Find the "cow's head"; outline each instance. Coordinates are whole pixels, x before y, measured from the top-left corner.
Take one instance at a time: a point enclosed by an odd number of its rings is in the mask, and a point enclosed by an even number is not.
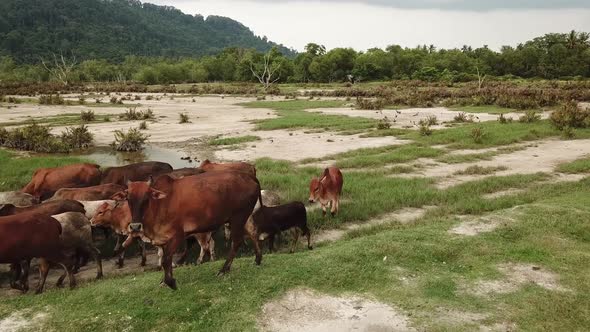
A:
[[[116,215],[115,209],[120,209],[124,207],[122,201],[117,201],[113,206],[107,202],[103,203],[96,211],[95,215],[90,220],[92,226],[98,226],[113,227],[115,223],[120,222],[125,222],[122,220],[120,220],[119,216]],[[127,220],[127,224],[131,221]]]
[[[127,181],[127,190],[115,194],[112,198],[117,201],[126,200],[128,203],[131,214],[131,222],[129,226],[129,231],[132,233],[137,233],[143,231],[143,224],[144,214],[150,201],[163,199],[167,196],[164,192],[157,190],[152,187],[153,181],[152,176],[147,182],[139,181],[137,182]]]
[[[310,191],[309,202],[312,203],[320,199],[324,194],[325,189],[324,188],[324,183],[327,179],[329,173],[328,169],[325,169],[323,174],[322,174],[321,178],[315,178],[317,177],[312,178],[311,182],[310,183]]]

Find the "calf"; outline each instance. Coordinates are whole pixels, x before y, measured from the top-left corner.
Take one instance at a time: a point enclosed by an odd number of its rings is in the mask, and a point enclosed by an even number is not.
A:
[[[71,261],[64,253],[61,240],[62,228],[60,223],[52,217],[36,213],[27,212],[16,215],[0,217],[0,264],[19,264],[24,261],[29,261],[33,258],[39,258],[39,266],[40,278],[36,293],[42,293],[51,262],[61,265],[64,269],[69,279],[71,288],[75,287],[75,280],[71,270]],[[21,275],[21,284],[20,288],[15,282],[11,286],[22,289],[24,291],[28,290],[28,270]],[[25,269],[28,269],[28,264],[25,265]]]
[[[98,184],[101,178],[101,172],[98,165],[94,164],[84,163],[52,168],[40,168],[34,173],[31,180],[21,191],[32,195],[41,201],[50,197],[58,190],[62,188],[75,188],[91,186]]]
[[[18,191],[11,191],[7,192],[0,192],[0,205],[7,204],[12,204],[18,207],[23,207],[35,205],[39,203],[38,199],[32,195]]]
[[[274,249],[274,237],[281,232],[293,228],[299,228],[307,238],[308,245],[308,249],[313,249],[311,245],[311,236],[310,231],[307,225],[307,216],[304,204],[300,202],[292,202],[287,204],[271,207],[262,206],[252,214],[253,226],[252,231],[256,234],[257,238],[262,242],[267,236],[269,240],[269,249],[272,253]],[[300,233],[296,231],[291,253],[295,250]]]
[[[261,200],[263,205],[267,207],[280,205],[280,199],[279,195],[272,191],[266,190],[261,190]],[[229,223],[224,224],[224,234],[226,242],[225,243],[227,247],[230,242],[230,236],[231,232]],[[251,230],[253,229],[251,216],[247,221],[245,227],[245,232],[246,232],[245,236],[252,237]],[[257,202],[255,206],[253,211],[259,210],[260,206],[260,202]]]
[[[100,279],[103,275],[101,258],[100,257],[100,252],[93,243],[91,224],[84,214],[77,212],[67,212],[52,216],[55,219],[61,224],[62,230],[60,238],[63,250],[69,250],[73,253],[82,253],[91,256],[95,261],[97,265],[97,272],[96,279]],[[58,280],[57,285],[60,287],[66,275],[65,273]],[[73,269],[77,271],[77,267]]]
[[[343,185],[343,177],[341,171],[335,167],[330,167],[325,169],[321,178],[313,178],[310,183],[310,193],[309,202],[312,203],[319,201],[322,207],[324,217],[326,214],[326,206],[330,203],[330,212],[333,217],[339,210],[340,198]]]
[[[118,192],[125,190],[125,187],[115,184],[109,184],[111,183],[83,188],[63,188],[58,190],[49,200],[64,199],[68,199],[80,201],[95,201],[109,199],[113,195]]]

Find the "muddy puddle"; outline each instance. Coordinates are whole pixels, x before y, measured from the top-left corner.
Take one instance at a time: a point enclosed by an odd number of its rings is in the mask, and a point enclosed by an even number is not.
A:
[[[184,152],[173,149],[166,148],[155,146],[147,146],[144,150],[136,152],[115,152],[109,147],[95,147],[81,153],[72,154],[71,156],[81,157],[106,167],[113,166],[117,166],[146,161],[159,161],[169,163],[173,168],[194,167],[198,166],[201,160],[199,156],[194,154],[190,155],[191,159],[187,160],[180,159],[190,156]]]

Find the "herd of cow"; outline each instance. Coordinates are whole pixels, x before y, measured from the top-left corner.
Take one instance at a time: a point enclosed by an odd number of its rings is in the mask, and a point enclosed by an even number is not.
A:
[[[297,229],[291,252],[295,247],[300,233],[306,236],[308,249],[312,249],[310,230],[307,226],[307,212],[302,202],[295,202],[279,205],[278,196],[261,189],[254,166],[247,163],[215,163],[205,160],[199,167],[174,170],[169,164],[161,162],[145,162],[101,170],[99,165],[85,163],[53,168],[41,168],[34,173],[31,180],[21,191],[0,193],[0,264],[11,264],[10,287],[24,291],[28,290],[28,278],[31,260],[37,258],[40,277],[36,292],[42,293],[50,267],[60,267],[65,270],[58,280],[59,287],[68,276],[70,287],[75,287],[75,273],[91,257],[97,262],[97,279],[102,277],[101,254],[94,242],[93,230],[113,231],[117,236],[116,253],[119,267],[123,265],[125,249],[135,240],[139,240],[143,266],[146,261],[145,242],[158,247],[159,263],[164,272],[163,284],[176,290],[176,283],[172,273],[174,253],[184,244],[184,250],[176,264],[184,264],[190,245],[196,241],[202,249],[196,263],[201,263],[207,254],[215,260],[213,233],[224,226],[226,240],[232,242],[220,275],[229,271],[233,260],[245,237],[252,241],[257,266],[262,262],[260,242],[268,238],[269,250],[273,251],[275,235],[292,228]],[[328,205],[332,215],[338,212],[343,180],[340,170],[329,166],[319,178],[311,179],[309,202],[320,202],[325,216]]]

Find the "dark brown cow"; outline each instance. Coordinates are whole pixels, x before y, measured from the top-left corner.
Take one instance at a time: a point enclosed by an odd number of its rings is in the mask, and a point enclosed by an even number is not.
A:
[[[206,159],[201,164],[198,168],[206,172],[217,171],[235,171],[247,173],[253,177],[256,177],[256,171],[255,167],[251,164],[245,162],[225,163],[214,163]]]
[[[116,195],[115,199],[124,199],[128,201],[132,217],[130,231],[141,234],[150,239],[153,244],[163,249],[164,284],[176,290],[176,282],[172,274],[172,258],[179,245],[191,234],[211,232],[216,230],[226,222],[230,221],[232,232],[232,247],[224,265],[219,272],[219,276],[229,271],[233,260],[243,240],[244,226],[256,203],[260,198],[260,186],[257,180],[249,175],[241,172],[212,172],[175,180],[167,176],[162,176],[152,185],[152,181],[142,182],[129,182],[127,190]],[[256,264],[260,264],[262,258],[257,239],[253,239],[256,253]]]
[[[85,213],[84,206],[79,202],[72,200],[51,200],[38,205],[34,205],[29,207],[16,207],[11,204],[6,204],[0,207],[0,216],[7,216],[22,213],[29,212],[33,212],[49,216],[59,214],[66,212],[78,212]]]
[[[126,189],[126,187],[120,185],[114,184],[104,184],[83,188],[63,188],[58,190],[51,198],[51,200],[62,199],[68,199],[80,201],[95,201],[108,199],[116,193]]]
[[[319,201],[322,207],[324,217],[326,213],[326,206],[330,204],[331,215],[334,216],[339,210],[340,198],[343,185],[343,177],[341,171],[335,167],[330,167],[325,169],[321,177],[322,178],[313,178],[310,183],[310,193],[309,202],[312,203],[316,201]]]
[[[71,270],[71,261],[64,255],[60,236],[62,232],[62,228],[59,222],[55,219],[49,216],[30,212],[12,216],[0,217],[0,264],[19,264],[24,261],[29,261],[33,258],[39,258],[39,266],[40,278],[36,293],[42,293],[51,262],[56,263],[63,267],[69,279],[71,288],[75,287],[75,280]],[[20,287],[15,284],[11,285],[24,291],[28,290],[28,280],[24,279],[28,277],[28,270],[22,274]]]
[[[199,168],[180,168],[182,169],[177,169],[169,173],[165,174],[171,177],[171,178],[176,179],[182,178],[188,176],[196,175],[204,173],[205,171]]]
[[[115,184],[125,186],[127,181],[146,181],[151,176],[155,177],[162,174],[168,173],[173,171],[172,166],[166,163],[160,162],[143,162],[117,167],[111,167],[105,170],[100,184]]]
[[[292,202],[287,204],[272,207],[262,206],[252,215],[253,224],[254,226],[253,230],[260,241],[268,237],[269,241],[269,249],[272,253],[274,249],[274,240],[275,236],[283,231],[298,227],[307,238],[308,245],[308,249],[313,249],[311,245],[311,234],[307,224],[307,213],[304,204],[300,202]],[[300,233],[296,231],[291,253],[295,250]]]
[[[32,195],[38,199],[43,200],[49,198],[58,190],[62,188],[77,188],[91,186],[99,184],[101,177],[101,172],[98,165],[94,164],[84,163],[52,168],[41,168],[36,171],[31,180],[21,191]]]

